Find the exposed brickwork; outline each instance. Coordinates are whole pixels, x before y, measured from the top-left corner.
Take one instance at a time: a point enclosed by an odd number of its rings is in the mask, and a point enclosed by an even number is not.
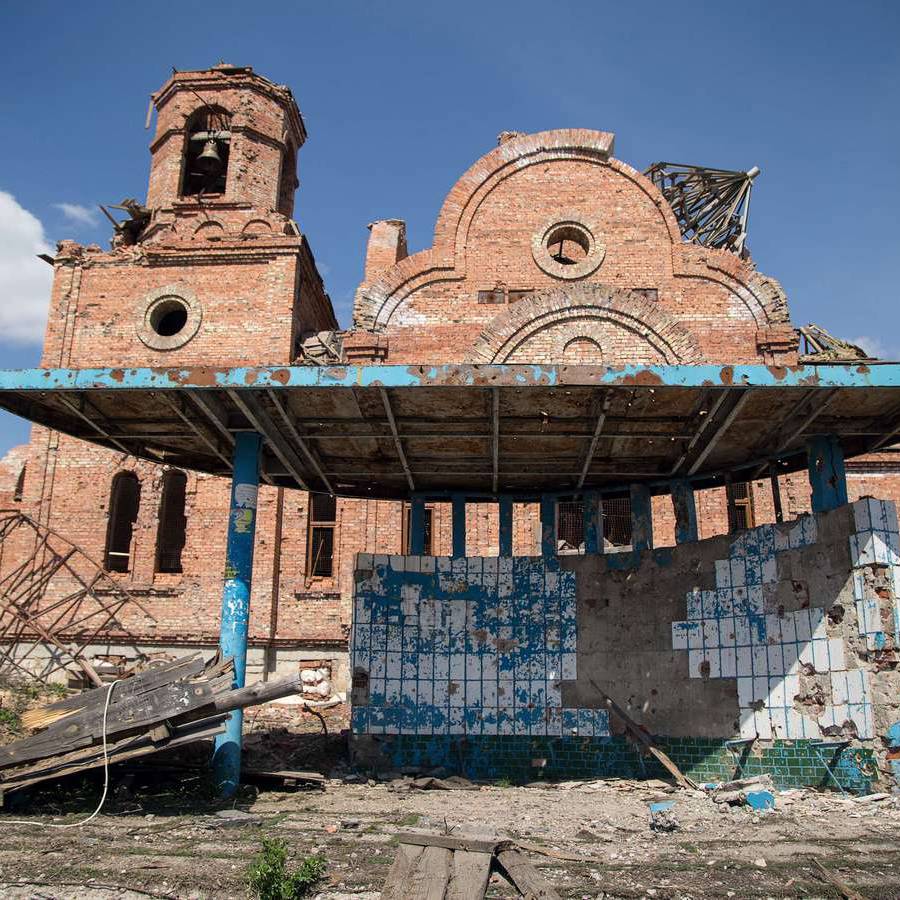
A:
[[[775,280],[759,274],[748,259],[683,243],[674,216],[657,188],[639,172],[612,157],[612,134],[570,128],[532,135],[504,132],[500,145],[475,163],[450,190],[438,218],[432,247],[408,257],[404,222],[388,219],[371,224],[364,281],[357,292],[354,329],[344,337],[344,352],[349,362],[428,362],[490,361],[599,363],[796,362],[797,343],[783,290]],[[149,223],[135,242],[119,234],[109,252],[63,240],[59,247],[42,365],[63,367],[282,364],[294,360],[301,336],[337,325],[308,243],[293,220],[297,154],[307,134],[291,92],[246,69],[222,66],[205,71],[176,73],[154,96],[158,125],[150,148]],[[188,473],[186,542],[180,575],[155,572],[156,533],[164,467],[115,454],[35,426],[28,448],[16,448],[0,466],[0,505],[18,507],[83,546],[97,561],[103,558],[112,478],[122,470],[136,473],[141,491],[128,572],[118,576],[153,616],[132,610],[122,617],[122,632],[150,645],[213,644],[217,640],[229,485],[216,477]],[[261,487],[252,600],[251,645],[279,648],[344,648],[349,624],[354,553],[403,553],[401,503],[338,500],[332,576],[312,577],[307,563],[308,495]],[[229,158],[225,192],[206,196],[181,196],[190,117],[205,107],[198,96],[229,114]],[[602,262],[583,279],[563,280],[535,262],[534,233],[559,217],[577,217],[603,249]],[[166,350],[148,348],[138,334],[150,298],[168,294],[196,297],[201,317],[195,336]],[[499,549],[497,507],[474,503],[467,508],[467,554],[496,555]],[[724,488],[697,494],[700,537],[728,531]],[[538,506],[515,504],[513,550],[521,556],[539,552]],[[892,475],[850,476],[851,499],[865,492],[900,500],[900,482]],[[786,518],[809,508],[809,485],[801,475],[783,479],[782,498]],[[674,519],[669,496],[654,497],[655,545],[674,544]],[[451,548],[450,506],[436,503],[432,512],[433,553],[448,554]],[[774,520],[769,482],[753,484],[757,522]],[[62,595],[72,586],[56,583],[51,590]],[[15,488],[25,464],[22,498]],[[491,302],[479,302],[479,292],[492,292]]]

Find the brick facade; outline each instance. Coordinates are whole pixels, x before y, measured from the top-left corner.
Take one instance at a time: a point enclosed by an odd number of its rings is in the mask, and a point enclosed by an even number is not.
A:
[[[357,292],[352,329],[342,337],[347,362],[428,363],[458,362],[693,363],[796,363],[798,343],[781,286],[735,254],[684,243],[670,207],[647,177],[613,157],[613,134],[571,129],[528,135],[509,133],[454,184],[439,214],[432,247],[408,256],[404,222],[389,219],[371,224],[364,280]],[[305,335],[338,327],[310,246],[293,217],[297,156],[307,133],[290,91],[244,68],[222,65],[206,71],[176,73],[154,96],[158,125],[152,142],[146,221],[117,233],[109,251],[64,240],[59,246],[42,365],[58,367],[283,364],[292,362]],[[187,472],[186,530],[181,573],[157,572],[156,547],[164,459],[159,465],[116,454],[35,426],[28,448],[17,448],[2,462],[2,505],[21,509],[83,547],[97,560],[104,558],[112,480],[118,472],[134,472],[141,485],[127,571],[116,576],[153,612],[154,623],[133,612],[121,624],[143,646],[215,645],[217,637],[230,484],[213,476]],[[332,574],[318,577],[309,571],[308,495],[263,485],[260,492],[252,603],[251,647],[340,655],[346,647],[355,552],[402,553],[403,509],[401,502],[337,500]],[[467,511],[469,555],[498,554],[497,511],[492,504],[471,504]],[[728,531],[724,490],[697,495],[701,537]],[[514,553],[533,553],[539,544],[536,504],[516,504]],[[851,476],[851,493],[900,499],[900,486],[893,474]],[[223,178],[192,194],[188,178],[198,178],[197,146],[227,160]],[[431,513],[433,553],[447,554],[451,546],[449,504],[435,504]],[[783,478],[782,498],[787,517],[809,508],[808,485],[803,477]],[[653,498],[657,546],[675,542],[670,497]],[[774,519],[768,480],[752,484],[757,523]],[[186,322],[172,334],[158,333],[159,317],[169,311]]]

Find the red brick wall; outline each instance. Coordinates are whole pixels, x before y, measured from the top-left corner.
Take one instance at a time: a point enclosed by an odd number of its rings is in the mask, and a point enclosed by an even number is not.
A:
[[[786,330],[787,314],[781,289],[757,275],[749,261],[683,244],[672,215],[651,183],[611,156],[612,136],[587,130],[514,137],[476,163],[453,187],[440,214],[433,247],[407,258],[402,222],[373,225],[366,276],[357,296],[356,325],[381,334],[356,333],[347,344],[378,349],[380,359],[436,363],[490,357],[505,340],[511,361],[594,361],[597,352],[605,363],[676,361],[756,362],[767,358],[758,343]],[[306,133],[289,93],[248,72],[179,73],[156,94],[158,114],[148,197],[152,223],[136,246],[119,241],[113,251],[61,244],[42,363],[53,366],[287,363],[294,357],[299,334],[335,327],[334,315],[307,243],[291,224],[293,191],[284,199],[282,164],[286,142],[299,148]],[[230,485],[224,480],[188,472],[187,539],[180,576],[153,571],[162,468],[35,427],[29,447],[23,509],[80,544],[99,562],[103,557],[111,482],[117,471],[134,471],[141,483],[141,503],[133,539],[131,571],[118,577],[152,613],[123,612],[123,628],[149,643],[217,640]],[[311,577],[307,565],[308,497],[304,492],[260,489],[250,640],[291,645],[344,642],[348,629],[355,552],[402,553],[402,503],[338,500],[333,577]],[[226,196],[201,202],[178,198],[185,121],[198,105],[188,86],[232,113],[233,143]],[[597,269],[579,283],[559,280],[535,264],[531,239],[544,223],[573,211],[593,229],[606,252]],[[202,322],[194,339],[173,350],[150,350],[137,336],[137,321],[150,292],[168,287],[190,291],[202,307]],[[498,554],[497,506],[485,503],[467,508],[467,553]],[[514,505],[513,553],[524,555],[540,552],[539,508],[533,503]],[[708,537],[728,530],[723,488],[697,494],[700,535]],[[892,476],[851,477],[851,491],[900,499],[900,483]],[[669,496],[653,499],[656,546],[674,543],[674,519]],[[801,475],[781,480],[786,517],[808,508],[809,486]],[[433,508],[433,553],[449,554],[452,541],[450,504]],[[478,293],[501,284],[508,291],[533,290],[536,296],[500,306],[478,302]],[[774,519],[768,481],[753,485],[758,522]],[[8,503],[22,454],[0,470],[0,499]],[[635,288],[656,291],[655,297],[623,293]],[[72,587],[60,582],[51,588],[56,597]],[[15,563],[15,553],[0,560],[2,570]],[[541,319],[551,308],[558,314],[552,321]],[[781,359],[794,353],[788,340]]]

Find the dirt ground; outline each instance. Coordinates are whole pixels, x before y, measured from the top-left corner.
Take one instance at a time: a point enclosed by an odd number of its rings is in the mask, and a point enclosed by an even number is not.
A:
[[[243,788],[240,798],[223,805],[205,798],[201,774],[185,775],[163,770],[150,779],[146,771],[126,788],[130,777],[114,773],[111,797],[101,816],[83,827],[62,830],[12,824],[12,817],[65,825],[84,816],[97,800],[98,781],[83,787],[80,793],[43,792],[15,810],[0,814],[0,896],[7,898],[246,898],[246,869],[265,836],[285,839],[293,859],[316,853],[327,859],[327,876],[318,898],[376,898],[397,848],[396,832],[412,828],[455,833],[468,826],[490,826],[533,845],[579,858],[562,860],[530,851],[527,855],[564,898],[840,897],[812,862],[813,856],[865,898],[900,898],[900,798],[861,802],[834,793],[790,792],[777,794],[775,811],[760,813],[719,805],[706,797],[658,782],[613,781],[549,786],[478,785],[472,790],[411,790],[403,781],[350,783],[331,778],[323,790],[289,792]],[[674,799],[675,832],[660,833],[650,830],[649,803]],[[496,882],[487,896],[515,896],[505,882]],[[341,738],[331,738],[332,753]]]

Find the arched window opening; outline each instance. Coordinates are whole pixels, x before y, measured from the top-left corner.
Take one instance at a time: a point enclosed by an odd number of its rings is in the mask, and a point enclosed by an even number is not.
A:
[[[279,212],[286,216],[290,216],[293,210],[294,194],[299,184],[296,172],[296,150],[292,144],[287,144],[282,155],[282,164],[279,185],[278,207]]]
[[[23,501],[26,473],[26,466],[23,466],[18,476],[14,490],[13,497],[14,502],[19,503]]]
[[[169,470],[163,476],[161,499],[158,518],[155,570],[159,573],[182,573],[182,553],[186,539],[186,521],[185,510],[187,477],[184,473],[176,470]]]
[[[121,472],[113,479],[110,496],[109,515],[105,556],[105,567],[108,571],[124,573],[130,571],[132,537],[134,525],[137,518],[140,499],[140,486],[137,476],[132,472]]]
[[[185,197],[202,195],[223,194],[226,188],[231,136],[230,124],[231,116],[223,109],[216,107],[204,107],[193,114],[188,121],[184,157],[181,195]]]

